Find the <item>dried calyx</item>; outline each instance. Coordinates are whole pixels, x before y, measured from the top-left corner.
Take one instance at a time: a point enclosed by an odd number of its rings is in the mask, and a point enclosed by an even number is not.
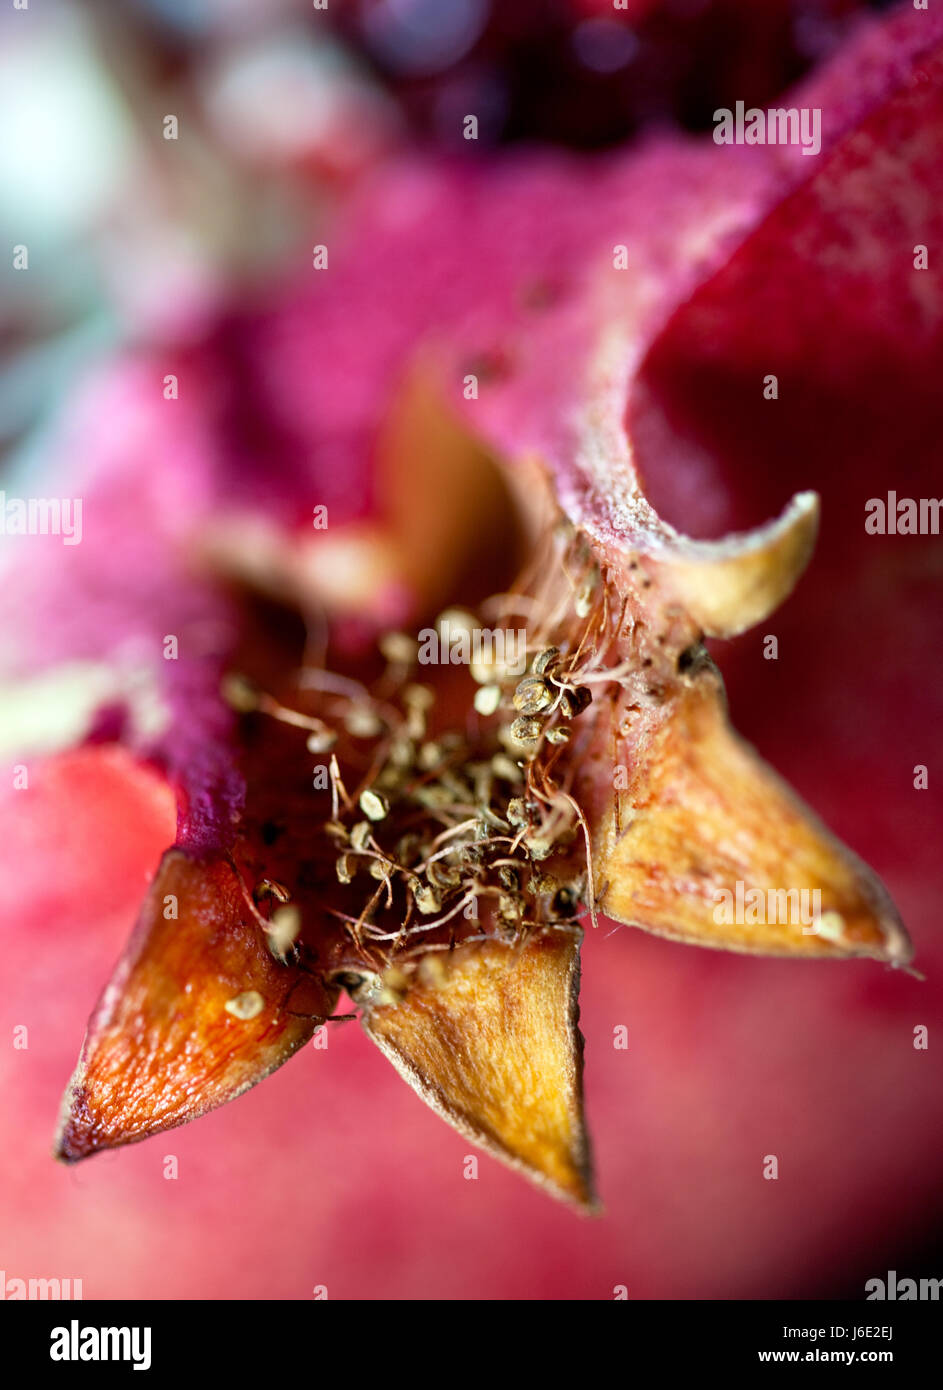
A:
[[[361,1004],[396,1004],[417,971],[427,984],[442,974],[437,957],[476,940],[496,940],[515,945],[547,928],[574,927],[583,902],[594,912],[590,832],[573,789],[575,753],[589,740],[588,712],[597,682],[621,680],[614,652],[620,617],[610,609],[595,561],[583,536],[563,523],[554,532],[555,564],[534,564],[542,580],[488,600],[479,614],[453,609],[439,618],[439,627],[480,635],[456,706],[455,672],[441,702],[438,689],[444,668],[424,668],[430,679],[419,682],[419,643],[401,632],[386,633],[379,642],[387,671],[371,688],[343,684],[342,692],[323,694],[314,713],[287,708],[240,675],[227,676],[223,692],[237,711],[261,713],[308,732],[308,751],[332,750],[328,770],[330,809],[321,831],[332,852],[336,881],[356,895],[351,909],[329,908],[348,941],[343,967],[335,977]],[[272,929],[283,906],[266,922],[272,954],[283,955],[283,937]],[[267,881],[254,894],[285,901],[283,884],[275,891]],[[526,646],[513,647],[517,634],[526,632]],[[314,681],[340,689],[340,682]]]
[[[863,957],[904,965],[911,949],[898,915],[876,876],[837,841],[729,726],[720,676],[702,645],[703,635],[740,632],[789,593],[810,551],[818,501],[804,496],[759,532],[696,545],[665,528],[638,497],[627,512],[639,524],[623,539],[550,518],[518,583],[470,611],[450,609],[439,620],[435,659],[407,633],[387,632],[379,642],[381,662],[363,681],[312,666],[270,691],[233,672],[222,691],[240,717],[238,745],[248,794],[230,843],[210,851],[179,846],[165,854],[131,945],[98,1007],[65,1101],[58,1153],[69,1160],[153,1134],[230,1100],[288,1058],[334,1013],[342,988],[355,998],[366,1033],[427,1103],[471,1140],[585,1211],[594,1201],[582,1099],[582,1042],[577,1025],[582,911],[693,944],[808,959]],[[809,933],[796,920],[727,921],[714,908],[737,888],[820,896],[819,927]],[[170,898],[179,904],[179,920],[164,915]]]

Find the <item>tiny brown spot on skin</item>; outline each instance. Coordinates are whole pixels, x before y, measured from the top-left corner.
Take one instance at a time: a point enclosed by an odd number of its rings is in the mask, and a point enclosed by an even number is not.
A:
[[[507,379],[511,373],[511,362],[507,354],[498,349],[493,349],[481,353],[466,364],[464,375],[475,375],[481,384],[497,384]]]
[[[559,302],[562,296],[562,287],[558,284],[547,279],[537,279],[522,287],[520,294],[520,300],[522,307],[536,313],[546,311]]]

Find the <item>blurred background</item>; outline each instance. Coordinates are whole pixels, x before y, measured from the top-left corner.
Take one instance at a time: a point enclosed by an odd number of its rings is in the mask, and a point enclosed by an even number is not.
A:
[[[714,108],[736,96],[762,105],[839,46],[867,6],[846,0],[627,0],[617,13],[608,0],[336,0],[323,11],[295,0],[272,0],[262,8],[245,0],[104,0],[100,3],[52,3],[2,15],[0,226],[4,242],[29,244],[35,275],[19,279],[5,256],[2,271],[0,441],[7,452],[24,446],[60,393],[97,353],[121,341],[192,339],[208,332],[231,298],[263,286],[351,182],[398,147],[470,150],[461,133],[461,114],[474,110],[480,118],[476,154],[524,141],[587,149],[611,146],[651,129],[709,130]],[[172,112],[187,132],[184,142],[163,139],[163,117]]]

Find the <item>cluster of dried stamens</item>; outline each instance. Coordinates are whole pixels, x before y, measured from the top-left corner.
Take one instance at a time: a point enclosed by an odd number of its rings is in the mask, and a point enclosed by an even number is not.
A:
[[[416,680],[419,643],[401,632],[388,633],[379,642],[388,670],[372,690],[326,672],[305,670],[302,681],[324,695],[323,718],[289,710],[239,677],[228,677],[223,691],[236,709],[258,711],[308,731],[307,751],[329,755],[331,813],[322,830],[335,851],[335,874],[341,885],[363,884],[359,913],[329,909],[340,921],[384,1001],[393,1002],[410,969],[435,970],[435,953],[485,935],[515,940],[550,923],[574,922],[581,900],[594,909],[587,826],[570,788],[572,777],[566,753],[576,722],[593,701],[589,681],[603,677],[613,621],[584,541],[570,533],[553,581],[542,583],[536,596],[520,590],[489,602],[503,626],[513,613],[531,618],[525,674],[494,662],[471,662],[475,716],[466,719],[464,730],[437,728],[435,689]],[[284,886],[263,880],[255,897],[269,895],[280,903],[264,924],[274,954],[283,959],[298,934],[301,919]],[[367,769],[356,784],[339,763],[336,748],[357,749],[367,742]],[[475,628],[478,617],[452,609],[438,621]],[[574,842],[583,831],[583,854]]]

